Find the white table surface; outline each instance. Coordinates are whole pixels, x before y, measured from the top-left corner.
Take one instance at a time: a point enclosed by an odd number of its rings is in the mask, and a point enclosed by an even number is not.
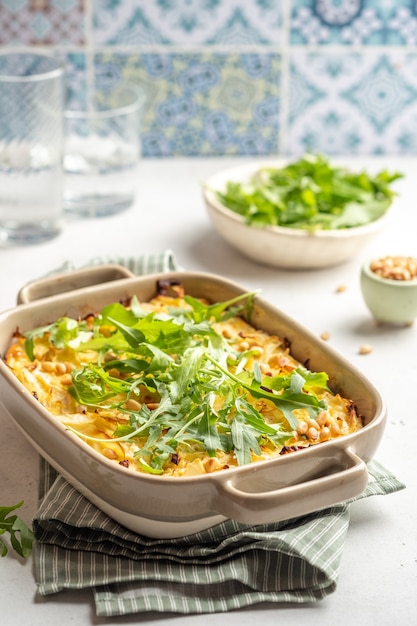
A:
[[[386,401],[389,413],[387,427],[376,457],[406,483],[406,490],[387,496],[378,496],[352,504],[350,526],[342,560],[342,566],[337,591],[317,604],[296,606],[266,604],[224,614],[193,616],[148,614],[113,618],[96,618],[90,591],[66,592],[44,598],[37,598],[31,559],[21,561],[11,553],[0,561],[0,622],[6,626],[50,626],[152,623],[159,626],[178,623],[182,626],[223,625],[226,619],[229,626],[249,624],[262,621],[265,626],[274,624],[331,626],[417,624],[417,463],[415,449],[417,438],[417,325],[406,328],[377,327],[370,316],[360,294],[359,273],[361,262],[386,254],[405,254],[417,256],[417,180],[415,159],[394,158],[358,159],[352,165],[377,170],[385,168],[402,170],[407,176],[395,186],[400,194],[385,230],[350,262],[334,268],[310,271],[287,271],[264,267],[244,258],[220,239],[210,225],[201,196],[200,182],[223,167],[240,163],[237,159],[151,160],[141,163],[138,175],[138,196],[134,206],[119,216],[68,223],[59,238],[38,246],[0,249],[0,311],[14,307],[18,289],[24,284],[69,260],[79,267],[95,256],[129,256],[171,248],[183,268],[218,273],[242,283],[249,289],[262,288],[262,295],[316,333],[329,332],[331,345],[359,368],[379,389]],[[20,514],[29,524],[36,505],[38,457],[6,413],[0,410],[0,505],[10,505],[24,499]],[[372,345],[373,353],[361,356],[357,349],[365,343]],[[340,284],[347,286],[343,294],[336,291]]]

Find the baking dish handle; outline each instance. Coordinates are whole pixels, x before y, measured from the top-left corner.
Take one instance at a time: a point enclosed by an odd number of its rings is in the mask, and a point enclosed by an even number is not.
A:
[[[18,293],[17,300],[17,304],[27,304],[34,301],[67,292],[120,279],[133,277],[134,275],[130,270],[123,266],[115,264],[103,264],[52,274],[32,281],[22,287]]]
[[[342,450],[340,457],[337,461],[339,465],[339,471],[334,466],[331,472],[305,481],[266,491],[255,490],[253,486],[245,491],[245,479],[236,479],[236,475],[218,485],[218,491],[217,512],[226,517],[245,524],[259,524],[275,522],[301,516],[331,506],[359,495],[365,490],[368,482],[368,474],[366,463],[351,450]],[[333,463],[336,459],[332,458],[329,462]]]

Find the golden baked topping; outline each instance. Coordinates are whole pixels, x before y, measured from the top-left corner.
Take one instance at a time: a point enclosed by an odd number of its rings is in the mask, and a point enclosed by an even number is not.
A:
[[[210,304],[184,294],[181,285],[164,285],[150,302],[140,302],[134,297],[128,304],[114,303],[84,319],[61,318],[49,325],[23,335],[17,334],[5,357],[7,364],[19,379],[57,419],[110,461],[118,463],[127,470],[175,476],[203,474],[263,460],[343,436],[362,427],[362,421],[351,401],[329,390],[327,373],[310,371],[292,356],[286,340],[255,328],[248,322],[255,294],[245,294],[227,302]]]

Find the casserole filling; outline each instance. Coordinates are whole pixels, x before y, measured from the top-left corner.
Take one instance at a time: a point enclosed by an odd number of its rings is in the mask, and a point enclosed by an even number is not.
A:
[[[176,476],[203,474],[272,458],[349,434],[361,428],[363,423],[352,401],[333,392],[328,386],[328,375],[324,372],[313,372],[293,357],[286,339],[258,330],[248,321],[255,294],[245,294],[227,302],[211,304],[184,294],[181,284],[159,281],[157,295],[148,302],[139,302],[135,296],[128,302],[112,304],[82,319],[62,317],[49,325],[24,334],[17,332],[4,358],[10,369],[22,383],[57,420],[108,459],[133,471]]]

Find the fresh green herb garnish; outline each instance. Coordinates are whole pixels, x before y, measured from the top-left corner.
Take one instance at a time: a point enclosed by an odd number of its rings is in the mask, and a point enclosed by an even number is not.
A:
[[[97,360],[73,371],[69,393],[89,410],[116,409],[126,414],[129,420],[122,421],[113,433],[113,442],[141,441],[139,449],[135,454],[143,470],[156,475],[164,472],[164,465],[176,454],[178,446],[205,449],[210,456],[215,456],[217,451],[234,451],[239,464],[250,463],[252,453],[259,454],[262,443],[281,448],[293,435],[298,423],[294,410],[304,409],[314,419],[328,404],[316,396],[317,389],[327,389],[327,374],[313,373],[301,366],[292,372],[274,376],[264,376],[255,360],[252,371],[240,366],[253,356],[253,351],[240,352],[235,349],[233,340],[228,340],[218,333],[214,324],[242,313],[249,321],[256,292],[241,295],[226,302],[208,305],[190,296],[183,297],[188,306],[170,308],[167,313],[145,311],[136,300],[130,308],[116,302],[104,308],[96,318],[93,330],[88,330],[84,321],[61,319],[46,329],[55,345],[81,352],[94,349],[98,355]],[[280,411],[281,419],[275,423],[266,422],[261,412],[254,406],[253,398],[272,402]],[[28,354],[33,356],[33,345],[28,341],[41,334],[34,330],[27,339]],[[68,428],[88,440],[105,441],[79,432],[72,427]],[[141,400],[145,396],[154,400],[152,410]],[[135,409],[129,409],[129,399],[139,400]]]
[[[26,335],[25,346],[26,352],[31,360],[34,360],[34,341],[36,337],[41,337],[48,331],[51,336],[51,342],[58,348],[63,348],[66,344],[70,347],[74,347],[81,342],[87,340],[91,335],[91,331],[88,331],[85,322],[82,326],[75,320],[67,317],[63,317],[56,323],[35,329]]]
[[[385,170],[372,176],[364,171],[355,173],[343,168],[334,166],[322,155],[307,154],[298,160],[282,168],[262,168],[255,172],[248,182],[228,181],[225,191],[213,190],[219,200],[228,208],[244,217],[246,223],[260,227],[268,225],[310,230],[327,230],[342,229],[360,226],[376,220],[386,212],[396,194],[390,187],[391,183],[404,176],[400,173],[390,173]]]
[[[34,537],[32,532],[21,518],[15,514],[10,514],[15,510],[23,505],[23,500],[16,505],[7,507],[6,506],[0,507],[0,535],[6,534],[6,532],[10,534],[10,540],[12,548],[21,556],[25,558],[29,556],[31,552]],[[8,552],[8,548],[5,542],[0,538],[0,553],[2,557],[6,556]]]

